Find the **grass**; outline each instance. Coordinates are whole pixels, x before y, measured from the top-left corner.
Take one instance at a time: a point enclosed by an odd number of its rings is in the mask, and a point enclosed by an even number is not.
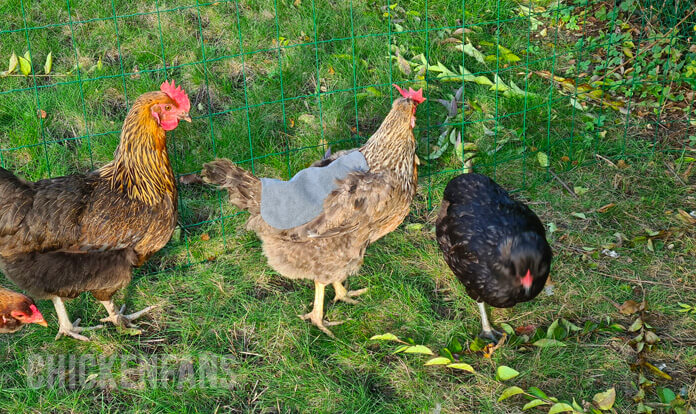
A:
[[[177,174],[197,173],[203,163],[219,155],[230,158],[261,175],[288,178],[324,153],[326,143],[334,150],[356,146],[370,136],[389,109],[394,93],[391,83],[419,85],[414,72],[406,76],[389,57],[390,44],[400,47],[409,61],[421,54],[452,69],[464,64],[469,71],[516,84],[530,93],[512,98],[485,85],[438,79],[429,69],[424,91],[428,101],[419,108],[417,133],[423,168],[418,197],[404,226],[369,248],[361,272],[347,281],[352,288],[371,287],[358,305],[328,305],[328,319],[350,321],[333,329],[338,339],[332,340],[295,316],[308,310],[313,296],[311,283],[286,281],[267,267],[256,236],[243,230],[246,217],[224,203],[215,191],[195,185],[180,187],[180,228],[168,246],[145,265],[118,298],[134,310],[154,303],[160,307],[140,323],[144,333],[134,337],[110,328],[94,332],[90,343],[54,339],[56,320],[50,301],[38,302],[52,329],[33,327],[0,338],[0,411],[41,412],[131,411],[136,412],[518,412],[522,400],[496,401],[505,386],[494,379],[495,366],[508,365],[521,372],[517,384],[537,387],[563,400],[591,401],[593,394],[616,386],[618,412],[635,412],[638,374],[631,369],[639,357],[627,343],[631,334],[601,334],[566,341],[566,347],[541,349],[502,347],[489,360],[473,353],[464,357],[481,375],[423,366],[424,357],[391,353],[393,346],[368,339],[385,331],[440,350],[455,336],[472,341],[478,331],[477,308],[443,262],[432,232],[434,217],[445,183],[463,168],[453,150],[426,163],[447,112],[436,101],[464,84],[462,140],[478,145],[477,170],[490,174],[529,203],[544,221],[558,228],[550,237],[555,254],[552,276],[555,292],[511,309],[493,311],[494,322],[545,327],[561,316],[577,324],[607,318],[627,326],[633,321],[611,303],[647,299],[648,320],[662,340],[647,356],[654,365],[664,364],[673,381],[657,380],[658,385],[695,398],[696,360],[692,339],[696,333],[695,316],[678,312],[678,302],[696,304],[696,246],[694,230],[680,222],[674,212],[696,210],[693,175],[684,158],[694,154],[686,139],[692,132],[662,126],[671,119],[628,117],[608,108],[591,106],[583,112],[573,107],[557,86],[528,72],[543,70],[566,74],[587,50],[576,48],[576,38],[557,28],[567,4],[543,22],[549,34],[539,37],[527,17],[519,17],[516,1],[467,1],[464,8],[449,1],[401,1],[385,18],[382,5],[370,2],[254,1],[206,3],[198,7],[191,1],[163,1],[153,5],[114,0],[108,8],[95,1],[60,3],[10,0],[0,5],[7,22],[0,33],[0,62],[31,48],[34,70],[41,75],[44,57],[52,51],[54,62],[50,76],[0,78],[0,165],[33,180],[89,170],[110,161],[127,108],[140,93],[157,88],[167,75],[183,85],[191,98],[194,121],[170,133],[169,150]],[[233,386],[226,388],[183,386],[175,382],[159,386],[117,387],[27,388],[26,377],[30,355],[115,355],[114,377],[141,380],[132,359],[171,355],[182,359],[207,353],[230,356]],[[463,20],[469,30],[465,34],[485,55],[495,55],[498,43],[521,57],[520,62],[478,62],[446,42]],[[96,324],[104,312],[92,298],[85,295],[68,303],[68,311],[86,325]],[[616,232],[626,235],[615,260],[602,254],[602,246],[616,241]],[[549,168],[568,184],[589,189],[576,198],[550,177]],[[675,228],[669,235],[653,240],[652,251],[636,237]],[[538,151],[548,154],[550,167],[539,166]],[[595,210],[610,203],[617,205],[603,214]],[[652,388],[645,401],[660,401]],[[584,212],[586,220],[570,215]]]

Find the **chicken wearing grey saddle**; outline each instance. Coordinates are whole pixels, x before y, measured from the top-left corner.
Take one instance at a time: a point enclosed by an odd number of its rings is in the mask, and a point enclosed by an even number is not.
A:
[[[263,242],[263,250],[270,266],[282,275],[292,279],[309,279],[315,282],[314,310],[300,317],[311,322],[329,336],[334,336],[327,327],[339,323],[323,321],[324,292],[327,285],[333,285],[335,292],[334,301],[356,302],[353,298],[367,290],[347,291],[342,282],[359,270],[367,247],[399,226],[407,215],[417,187],[417,162],[414,133],[416,108],[423,100],[422,91],[400,90],[402,96],[394,100],[391,110],[379,128],[362,147],[333,155],[300,172],[287,182],[258,178],[225,159],[216,160],[203,166],[202,179],[227,191],[232,204],[251,213],[246,227],[255,232]]]
[[[146,93],[137,98],[124,121],[119,143],[112,161],[95,171],[31,182],[24,180],[0,167],[0,271],[35,298],[52,300],[58,317],[59,329],[56,339],[64,335],[80,340],[89,340],[81,332],[98,327],[79,327],[79,319],[71,323],[62,300],[76,297],[84,292],[89,292],[105,306],[109,316],[101,320],[125,327],[152,307],[126,316],[114,303],[111,296],[131,282],[132,268],[141,265],[168,242],[176,226],[177,210],[177,191],[175,178],[167,153],[165,132],[176,128],[180,120],[191,121],[188,113],[190,104],[186,93],[171,82],[161,84],[160,90]]]
[[[497,341],[502,334],[491,327],[484,303],[501,308],[511,307],[518,303],[531,300],[539,294],[545,284],[549,274],[552,257],[552,251],[545,237],[545,229],[537,215],[522,202],[512,199],[508,193],[491,179],[483,175],[472,173],[457,176],[447,184],[436,224],[437,240],[448,265],[466,289],[468,295],[478,303],[482,324],[482,337]]]

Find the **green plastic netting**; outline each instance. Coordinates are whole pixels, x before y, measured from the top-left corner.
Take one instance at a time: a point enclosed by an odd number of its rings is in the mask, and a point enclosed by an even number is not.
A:
[[[156,89],[164,79],[175,79],[191,96],[194,122],[169,133],[169,149],[175,171],[184,181],[214,157],[226,157],[259,174],[287,179],[322,155],[329,145],[334,150],[360,145],[372,134],[388,111],[395,92],[391,83],[423,89],[428,101],[419,107],[416,133],[422,162],[419,204],[427,209],[435,206],[447,180],[470,167],[493,176],[508,188],[518,189],[548,181],[553,175],[603,159],[613,161],[650,157],[657,152],[673,152],[679,157],[693,156],[696,139],[693,102],[696,72],[693,7],[689,2],[619,1],[568,1],[558,2],[421,0],[404,2],[280,0],[195,2],[190,0],[142,2],[120,1],[57,1],[6,0],[0,6],[0,63],[17,56],[16,68],[0,77],[0,165],[32,180],[91,170],[110,161],[127,108],[140,93]],[[180,184],[180,228],[169,247],[145,272],[208,260],[229,242],[243,222],[215,191],[196,185]],[[45,67],[50,52],[52,64]]]

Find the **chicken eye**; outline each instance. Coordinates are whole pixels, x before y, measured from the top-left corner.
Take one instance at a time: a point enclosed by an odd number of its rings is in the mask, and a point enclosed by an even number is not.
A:
[[[172,106],[168,104],[167,105],[166,104],[164,108],[166,111],[170,111],[172,108]]]

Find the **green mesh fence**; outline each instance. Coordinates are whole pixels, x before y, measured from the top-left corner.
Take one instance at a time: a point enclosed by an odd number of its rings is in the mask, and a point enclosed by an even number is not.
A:
[[[596,162],[638,162],[657,153],[672,152],[681,160],[693,159],[696,136],[693,105],[696,70],[694,7],[689,2],[619,1],[588,1],[544,2],[419,0],[402,2],[282,0],[194,2],[190,0],[142,2],[120,1],[45,1],[9,0],[0,5],[0,65],[18,55],[16,68],[0,77],[0,165],[32,180],[92,170],[111,160],[122,122],[135,97],[173,78],[190,94],[194,121],[169,133],[169,153],[178,178],[198,172],[205,161],[224,156],[261,175],[289,178],[323,154],[329,145],[334,151],[359,145],[373,133],[389,109],[395,93],[392,84],[423,89],[428,101],[419,107],[416,134],[421,165],[421,190],[416,208],[433,208],[449,178],[471,168],[491,175],[508,188],[517,189],[545,182],[567,170]],[[238,241],[243,220],[215,190],[180,184],[180,229],[167,249],[144,272],[208,260]],[[44,68],[50,52],[53,64]]]

